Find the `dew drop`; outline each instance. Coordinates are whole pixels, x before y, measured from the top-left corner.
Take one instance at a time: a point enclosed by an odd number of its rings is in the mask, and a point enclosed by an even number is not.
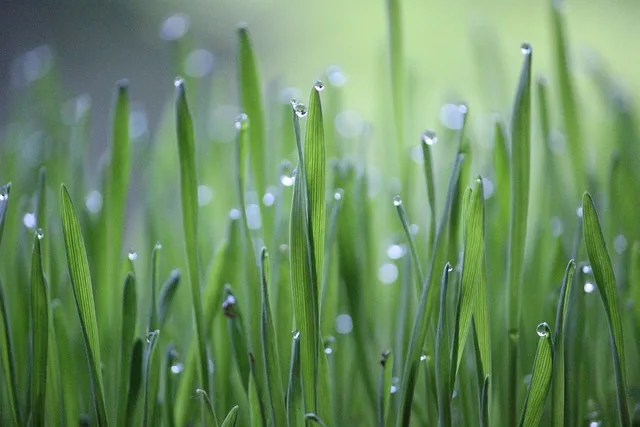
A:
[[[248,129],[249,123],[249,117],[244,113],[240,113],[236,118],[234,124],[235,129],[238,130],[244,130]]]
[[[530,55],[532,50],[532,48],[530,44],[528,43],[522,43],[520,49],[522,54],[526,55]]]
[[[353,328],[353,322],[351,316],[347,314],[341,314],[336,317],[335,324],[335,328],[337,333],[342,334],[347,334],[351,332]]]
[[[420,357],[420,361],[427,361],[427,356],[424,354],[423,353]]]
[[[326,72],[330,84],[336,87],[340,87],[344,86],[347,82],[347,78],[340,67],[335,65],[328,67]]]
[[[41,240],[43,239],[44,235],[44,233],[42,229],[40,228],[38,228],[36,234],[38,239]]]
[[[174,81],[174,86],[177,88],[184,87],[184,85],[185,83],[183,78],[181,77],[177,77]]]
[[[397,377],[392,377],[391,381],[390,394],[394,394],[398,392],[399,378]]]
[[[172,364],[170,369],[171,369],[172,374],[174,374],[176,375],[180,373],[184,370],[184,365],[182,362],[178,362],[173,364]]]
[[[403,201],[400,195],[395,195],[393,198],[393,205],[397,207],[401,206],[403,203]]]
[[[386,263],[381,265],[378,271],[378,278],[383,284],[387,285],[391,285],[397,280],[399,273],[398,269],[396,265],[392,263]]]
[[[595,288],[595,286],[594,284],[589,282],[585,282],[583,289],[585,293],[590,293],[594,292]]]
[[[197,187],[197,191],[198,207],[202,207],[210,204],[213,198],[213,192],[211,188],[207,185],[200,185]]]
[[[578,217],[582,218],[583,214],[583,208],[584,207],[580,206],[576,209],[576,213]]]
[[[37,223],[36,217],[34,213],[29,212],[24,214],[23,218],[23,222],[24,226],[30,229],[34,229],[36,226],[36,221]]]
[[[294,111],[297,116],[301,118],[302,117],[306,116],[308,111],[306,106],[304,104],[296,102],[293,106]]]
[[[388,247],[386,252],[388,257],[393,260],[396,260],[402,258],[405,254],[406,251],[404,245],[393,244]]]
[[[136,252],[132,250],[128,252],[128,259],[132,261],[136,260],[138,256]]]
[[[325,88],[324,84],[321,80],[317,80],[314,84],[314,88],[316,91],[321,92]]]
[[[224,315],[229,318],[235,318],[236,316],[235,307],[236,303],[236,299],[233,295],[229,294],[225,299],[222,304],[222,307]]]
[[[447,264],[447,270],[450,274],[453,270],[453,268],[451,264]]]
[[[275,202],[275,196],[273,192],[269,191],[265,193],[262,199],[263,204],[267,207],[272,206]]]
[[[292,187],[295,181],[295,175],[292,171],[291,175],[285,173],[281,174],[280,179],[281,184],[286,187]]]
[[[2,191],[1,193],[0,191],[0,201],[6,201],[8,198],[8,193],[6,191]]]
[[[261,221],[261,217],[260,208],[258,204],[253,203],[246,206],[246,214],[247,224],[248,228],[252,230],[256,230],[260,229],[262,224]]]
[[[96,213],[100,211],[103,203],[103,199],[101,194],[99,191],[93,190],[87,194],[85,201],[85,205],[88,211],[92,213]]]
[[[484,177],[483,176],[482,181],[484,192],[484,199],[486,200],[490,198],[494,193],[495,189],[494,188],[493,182],[488,179]]]
[[[170,41],[178,40],[184,36],[187,32],[189,28],[189,19],[187,15],[183,14],[176,14],[167,18],[162,24],[160,30],[160,37],[165,40]]]
[[[421,138],[423,142],[424,143],[428,145],[433,145],[438,142],[438,138],[435,131],[428,129],[423,133]]]
[[[627,246],[627,241],[624,235],[620,234],[615,237],[614,242],[614,249],[616,253],[621,254],[626,250]]]
[[[334,193],[334,200],[338,201],[342,199],[344,195],[344,191],[340,188],[338,188]]]
[[[541,337],[546,337],[550,335],[550,329],[549,325],[545,322],[541,322],[537,327],[536,330],[537,334]]]
[[[298,340],[300,336],[300,334],[299,330],[295,329],[292,332],[292,336],[294,340]]]
[[[419,226],[416,224],[411,224],[409,227],[409,231],[412,236],[415,236],[419,231]]]
[[[162,244],[160,242],[156,242],[155,246],[153,247],[157,250],[163,249],[162,248]]]
[[[229,214],[229,218],[233,220],[237,220],[240,218],[241,214],[239,209],[234,208],[230,210]]]
[[[592,269],[590,265],[584,265],[582,268],[582,273],[585,274],[590,274],[592,273]]]

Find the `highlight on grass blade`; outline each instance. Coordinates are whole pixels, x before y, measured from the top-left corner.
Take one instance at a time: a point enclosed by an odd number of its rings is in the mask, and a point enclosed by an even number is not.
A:
[[[530,383],[528,388],[519,425],[521,427],[537,427],[543,414],[544,404],[550,388],[553,366],[553,343],[549,326],[545,323],[540,323],[536,329],[539,339],[532,371]]]
[[[79,317],[91,374],[94,400],[96,410],[98,427],[108,426],[104,396],[100,347],[98,336],[98,328],[90,274],[86,251],[78,219],[67,189],[63,184],[61,188],[61,201],[62,224],[67,262],[70,277],[74,296]]]
[[[631,425],[627,400],[625,352],[624,346],[623,329],[617,290],[616,280],[593,199],[590,194],[585,193],[582,200],[583,230],[585,244],[598,290],[603,302],[608,321],[613,349],[615,379],[616,379],[619,418],[621,425],[626,427]]]

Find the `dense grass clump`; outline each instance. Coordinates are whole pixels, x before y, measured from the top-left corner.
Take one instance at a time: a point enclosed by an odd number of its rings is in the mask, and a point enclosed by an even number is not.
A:
[[[521,70],[508,116],[492,118],[492,142],[481,144],[468,125],[472,105],[455,105],[459,125],[410,136],[405,121],[407,98],[399,1],[388,0],[390,73],[393,114],[374,127],[393,136],[388,154],[367,152],[367,132],[354,141],[337,132],[333,121],[342,107],[339,87],[318,81],[309,85],[309,101],[292,100],[284,106],[266,94],[247,27],[238,27],[237,97],[240,108],[233,141],[219,140],[203,131],[211,106],[190,98],[204,89],[202,80],[177,78],[166,116],[153,134],[131,135],[129,85],[123,80],[116,87],[109,149],[97,168],[87,164],[90,105],[80,99],[72,118],[61,119],[53,89],[57,87],[54,73],[43,74],[17,95],[38,108],[18,108],[4,128],[0,150],[0,176],[6,184],[0,188],[0,426],[306,426],[521,426],[636,425],[639,404],[640,272],[640,227],[637,218],[639,140],[631,103],[605,73],[594,67],[592,75],[608,106],[607,126],[615,129],[612,153],[598,146],[598,172],[587,166],[584,126],[568,61],[563,19],[557,8],[552,9],[557,79],[534,78],[534,49],[527,42],[520,47]],[[183,41],[175,40],[176,64],[182,64]],[[565,152],[557,153],[558,137],[566,141]],[[24,138],[36,128],[39,137]]]

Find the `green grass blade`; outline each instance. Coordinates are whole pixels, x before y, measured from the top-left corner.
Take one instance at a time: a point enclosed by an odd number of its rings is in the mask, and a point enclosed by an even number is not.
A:
[[[144,372],[143,399],[144,404],[143,409],[142,426],[146,427],[152,423],[153,417],[152,409],[156,406],[156,395],[152,393],[151,380],[152,382],[151,376],[157,376],[155,372],[151,373],[156,346],[159,334],[159,330],[156,330],[147,334],[147,346],[144,357],[143,368]]]
[[[40,168],[39,175],[37,196],[36,223],[37,227],[42,230],[48,230],[47,217],[47,190],[46,169],[44,166]],[[50,255],[49,254],[49,239],[44,239],[41,244],[43,255],[42,261],[43,265],[43,270],[46,277],[50,277],[49,262]]]
[[[387,0],[387,10],[389,45],[391,86],[393,101],[393,111],[395,135],[396,157],[397,167],[396,171],[399,173],[402,169],[404,154],[403,148],[405,144],[404,138],[405,110],[405,72],[402,33],[401,13],[399,0]]]
[[[286,398],[287,418],[287,427],[300,427],[304,426],[303,396],[300,361],[300,336],[298,331],[294,331],[293,336],[291,362],[290,372]]]
[[[46,417],[45,411],[46,391],[48,345],[49,341],[49,308],[48,285],[44,276],[41,243],[43,237],[42,230],[39,229],[35,234],[34,239],[31,272],[31,338],[31,400],[30,404],[31,410],[30,419],[34,426],[44,425]]]
[[[198,343],[198,352],[197,363],[199,367],[199,376],[200,388],[210,393],[205,330],[204,325],[202,299],[200,287],[197,236],[197,214],[198,210],[197,187],[195,156],[195,142],[193,124],[187,101],[184,82],[180,79],[175,81],[176,91],[176,125],[180,167],[180,188],[183,228],[186,248],[187,266],[187,275],[191,290],[193,313],[196,331],[195,339]]]
[[[91,374],[95,408],[97,413],[97,424],[101,427],[108,425],[104,396],[98,328],[88,261],[82,234],[76,213],[66,187],[62,184],[61,191],[61,201],[62,223],[67,263],[73,291],[80,322]]]
[[[147,331],[153,331],[158,329],[158,314],[156,308],[156,290],[158,285],[159,267],[159,259],[161,246],[158,242],[154,247],[152,251],[151,260],[151,283],[149,321]]]
[[[2,283],[0,283],[0,355],[2,362],[3,375],[8,396],[9,404],[8,404],[11,414],[11,418],[15,425],[20,425],[21,416],[17,385],[16,372],[10,332],[10,327],[6,302],[2,288]],[[0,232],[4,221],[2,221],[2,213],[0,210]]]
[[[120,338],[120,351],[119,368],[117,416],[116,427],[125,427],[125,421],[127,406],[128,390],[131,366],[131,362],[137,318],[137,302],[135,277],[132,273],[128,273],[125,279],[124,284],[122,302],[122,324]]]
[[[268,291],[269,265],[269,260],[266,248],[263,248],[261,252],[261,268],[262,302],[261,318],[262,328],[262,348],[266,374],[267,393],[270,400],[270,404],[272,421],[273,425],[286,426],[286,417],[284,399],[284,395],[276,337]]]
[[[387,420],[391,403],[391,392],[393,368],[393,354],[389,351],[384,351],[381,356],[380,363],[382,368],[380,376],[378,395],[378,427],[385,427],[387,424]]]
[[[64,403],[64,397],[62,389],[61,374],[61,365],[59,359],[59,349],[60,345],[57,337],[53,319],[53,304],[51,304],[49,310],[49,331],[48,354],[47,361],[48,365],[47,370],[47,394],[46,398],[47,416],[51,427],[66,426],[66,417]]]
[[[248,392],[251,418],[251,423],[253,427],[267,427],[267,419],[265,415],[264,408],[260,399],[260,391],[257,387],[255,375],[255,360],[252,353],[248,353],[250,372],[248,388]]]
[[[506,406],[508,413],[508,425],[515,425],[516,421],[518,401],[518,344],[521,295],[529,198],[530,162],[531,128],[531,81],[532,47],[524,43],[521,48],[524,56],[512,114],[511,133],[511,161],[510,165],[511,191],[511,211],[509,231],[508,284],[507,302],[509,337],[509,356],[508,391],[509,401]]]
[[[450,336],[448,324],[447,295],[449,277],[449,273],[453,270],[451,265],[447,264],[443,272],[440,290],[440,307],[436,335],[436,351],[435,355],[436,361],[436,379],[438,395],[438,423],[439,427],[451,427],[451,389],[452,385],[450,371],[455,360],[452,360],[451,356],[456,357],[455,353],[451,353],[451,349]]]
[[[316,424],[317,424],[321,427],[327,427],[327,425],[317,414],[313,413],[308,413],[306,414],[305,415],[305,419],[311,421]]]
[[[248,116],[251,123],[249,156],[252,170],[256,185],[259,196],[265,194],[267,173],[266,164],[266,146],[265,125],[261,90],[259,74],[248,29],[246,26],[239,26],[238,31],[238,84],[240,91],[240,103],[242,111]]]
[[[570,292],[576,265],[574,260],[570,260],[566,268],[558,303],[554,335],[554,365],[552,395],[552,421],[554,427],[560,427],[565,425],[564,421],[565,395],[565,371],[564,367],[565,361],[565,336],[564,338],[565,321],[568,311]]]
[[[606,311],[613,346],[614,366],[617,390],[618,409],[621,425],[625,427],[630,426],[629,411],[627,402],[625,353],[624,346],[622,321],[620,311],[615,276],[593,200],[589,194],[585,193],[583,197],[583,230],[585,244],[595,280]]]
[[[227,285],[224,291],[224,301],[222,305],[224,314],[228,319],[229,333],[235,359],[242,384],[246,392],[249,392],[248,387],[251,375],[251,370],[249,360],[246,356],[249,352],[248,341],[244,319],[241,308],[241,304],[236,298],[231,288]]]
[[[438,139],[434,131],[426,130],[421,138],[422,142],[421,147],[422,147],[424,171],[430,212],[429,233],[429,249],[433,248],[435,238],[437,213],[436,208],[436,199],[434,175],[432,161],[431,146],[436,143]]]
[[[413,236],[409,228],[410,224],[402,200],[399,196],[394,196],[393,203],[396,208],[400,221],[408,241],[412,261],[417,274],[417,279],[416,283],[419,292],[424,285],[425,281],[425,277],[421,266],[420,257],[417,250]]]
[[[4,232],[5,221],[9,204],[10,192],[11,188],[11,184],[10,182],[1,186],[0,187],[0,241],[1,243]]]
[[[164,380],[164,386],[163,419],[166,427],[175,427],[174,410],[174,401],[175,381],[176,383],[175,374],[172,369],[173,369],[174,364],[178,363],[177,354],[174,349],[173,346],[169,345],[165,353]]]
[[[221,427],[235,427],[237,422],[238,416],[238,410],[239,408],[236,404],[229,412],[221,425]]]
[[[173,270],[161,289],[158,299],[156,307],[159,328],[162,327],[165,323],[168,317],[181,277],[179,270]],[[205,305],[207,300],[205,299]]]
[[[135,425],[136,410],[138,407],[137,403],[138,401],[143,382],[143,361],[144,355],[143,342],[140,338],[136,338],[132,347],[131,364],[129,380],[125,421],[124,425],[127,426]]]
[[[481,396],[481,424],[480,422],[481,427],[490,427],[489,420],[489,411],[490,405],[489,407],[490,381],[490,377],[486,376],[483,383],[482,387]]]
[[[553,343],[549,326],[545,323],[541,323],[537,328],[539,339],[532,371],[530,385],[529,385],[519,425],[521,427],[536,427],[539,425],[543,412],[545,401],[550,388],[553,368]]]

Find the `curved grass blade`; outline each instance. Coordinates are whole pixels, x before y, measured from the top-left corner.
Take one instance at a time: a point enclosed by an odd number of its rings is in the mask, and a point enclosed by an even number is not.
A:
[[[127,401],[125,419],[124,425],[127,426],[135,425],[135,419],[138,399],[143,382],[143,359],[144,357],[143,342],[140,338],[136,338],[133,345],[131,359],[131,365],[127,397]]]
[[[286,398],[287,422],[287,427],[300,427],[304,426],[303,395],[300,362],[300,335],[298,331],[294,331],[293,336],[291,362],[289,381]]]
[[[408,241],[412,261],[417,274],[417,279],[416,284],[419,292],[424,285],[425,281],[425,277],[421,266],[419,254],[418,254],[414,239],[409,227],[410,227],[409,221],[400,196],[394,196],[393,203],[396,208],[400,221]]]
[[[126,275],[124,283],[122,302],[122,325],[120,337],[120,351],[119,368],[117,415],[116,427],[126,427],[125,420],[126,416],[129,381],[132,360],[131,360],[134,343],[134,335],[136,330],[137,312],[137,302],[135,276],[131,272]]]
[[[621,425],[625,427],[630,426],[629,410],[627,402],[626,385],[626,371],[623,329],[619,305],[615,276],[593,200],[589,194],[585,193],[583,197],[583,230],[585,244],[595,280],[606,311],[613,346],[614,368],[617,388],[618,408]]]
[[[565,425],[564,420],[565,396],[565,350],[564,341],[565,319],[567,315],[570,295],[571,287],[576,266],[575,262],[572,258],[567,265],[560,293],[560,298],[558,302],[554,335],[554,365],[552,395],[552,422],[554,427],[561,427]]]
[[[196,338],[198,345],[198,352],[197,363],[199,367],[199,379],[201,388],[208,392],[210,391],[209,382],[206,342],[202,301],[199,276],[199,266],[197,238],[197,214],[198,210],[196,168],[195,161],[195,147],[193,123],[187,101],[184,80],[179,79],[175,81],[176,91],[176,125],[180,167],[180,187],[183,227],[186,247],[187,267],[187,275],[191,291],[193,312],[196,330]]]
[[[238,416],[238,407],[236,404],[229,412],[221,425],[221,427],[235,427],[237,422]]]
[[[44,276],[41,243],[43,237],[42,230],[39,229],[35,234],[34,239],[31,272],[31,329],[32,333],[31,338],[31,399],[30,406],[31,410],[30,419],[34,426],[44,425],[46,418],[45,409],[48,347],[49,335],[49,308],[48,285]]]
[[[212,402],[207,392],[201,389],[196,389],[196,393],[203,402],[206,409],[205,414],[204,425],[210,425],[212,422],[217,427],[218,425],[217,421],[215,421],[215,415]]]
[[[443,272],[440,293],[440,307],[436,335],[436,379],[438,395],[438,410],[439,418],[438,425],[441,427],[451,427],[451,391],[453,374],[451,374],[452,364],[456,362],[451,356],[456,357],[455,353],[451,352],[450,336],[448,324],[447,295],[449,277],[449,273],[454,269],[447,263]]]
[[[157,318],[159,327],[161,327],[165,324],[181,278],[180,271],[176,269],[171,272],[169,277],[163,285],[160,292],[156,306]],[[205,305],[206,303],[206,297],[205,299]]]
[[[157,340],[159,334],[159,330],[155,330],[147,334],[147,348],[145,352],[143,365],[144,375],[143,398],[144,405],[143,410],[142,427],[146,427],[152,423],[153,417],[153,409],[156,405],[156,395],[152,393],[151,380],[151,369],[153,362]]]
[[[528,44],[523,44],[521,48],[524,56],[512,114],[511,133],[511,161],[510,165],[511,193],[511,210],[509,230],[508,283],[507,303],[509,336],[508,353],[508,402],[506,406],[508,413],[508,425],[515,425],[516,421],[518,401],[518,345],[520,314],[520,297],[522,284],[529,197],[531,126],[531,81],[532,47]]]
[[[382,368],[380,377],[378,395],[378,427],[385,427],[387,424],[387,419],[389,412],[391,402],[391,392],[393,368],[393,354],[389,351],[384,351],[381,356],[380,363]]]
[[[266,378],[267,394],[270,401],[271,414],[268,414],[272,420],[273,425],[282,426],[286,426],[286,419],[284,399],[284,395],[276,337],[268,292],[269,264],[268,252],[264,247],[261,252],[261,268],[262,302],[261,318],[262,328],[262,348],[266,374]]]
[[[553,365],[553,343],[549,326],[545,323],[541,323],[537,328],[539,339],[530,382],[525,400],[523,409],[519,425],[521,427],[538,427],[542,415],[545,401],[549,391],[551,384]]]
[[[67,189],[63,184],[61,188],[62,220],[66,257],[75,300],[80,322],[91,374],[95,408],[97,413],[97,423],[99,427],[108,426],[107,414],[105,405],[97,322],[88,262],[79,222]]]
[[[260,195],[265,194],[266,190],[266,154],[265,123],[262,102],[262,98],[259,74],[248,29],[246,26],[240,26],[237,31],[239,44],[238,51],[238,86],[240,90],[240,104],[243,112],[248,115],[251,124],[249,153],[251,166],[256,185],[256,189]]]

